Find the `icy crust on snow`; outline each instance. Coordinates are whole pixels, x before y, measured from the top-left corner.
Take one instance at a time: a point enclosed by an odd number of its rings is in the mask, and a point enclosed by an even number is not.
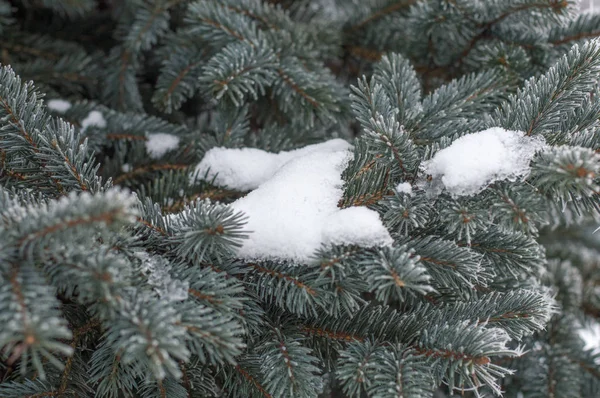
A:
[[[243,241],[237,253],[241,259],[265,259],[307,261],[322,245],[341,244],[354,244],[364,246],[376,246],[391,245],[392,239],[375,211],[360,207],[341,209],[336,205],[342,196],[343,181],[341,175],[352,156],[348,142],[338,139],[288,152],[273,154],[255,148],[249,151],[220,148],[203,161],[197,170],[210,170],[220,183],[239,190],[257,188],[231,204],[234,209],[248,215],[246,230],[250,231],[249,239]]]
[[[473,195],[479,193],[492,182],[505,179],[515,179],[528,175],[530,171],[530,161],[537,152],[545,147],[545,143],[542,137],[527,137],[523,132],[506,130],[497,126],[483,131],[466,135],[457,139],[448,147],[437,152],[432,159],[424,163],[424,171],[433,178],[433,189],[439,188],[439,182],[453,196]]]
[[[64,113],[69,110],[72,106],[70,102],[62,99],[52,99],[47,102],[47,108],[56,112],[60,113]]]
[[[180,142],[180,138],[176,136],[171,134],[161,133],[153,133],[151,134],[147,134],[146,149],[151,158],[156,159],[160,158],[167,152],[177,148]]]
[[[254,189],[271,178],[286,163],[293,159],[307,155],[314,152],[332,152],[345,150],[349,148],[349,144],[345,141],[340,139],[334,139],[323,143],[307,146],[303,148],[291,151],[284,151],[277,153],[272,153],[254,148],[233,149],[229,148],[213,148],[207,152],[202,160],[197,166],[192,176],[193,181],[206,178],[210,182],[214,177],[214,184],[242,191],[248,191]]]

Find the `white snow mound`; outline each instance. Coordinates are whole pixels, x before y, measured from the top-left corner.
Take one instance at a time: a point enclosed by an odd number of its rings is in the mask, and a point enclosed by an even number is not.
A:
[[[343,182],[341,175],[352,155],[349,150],[351,146],[343,140],[337,139],[320,144],[312,145],[298,150],[274,154],[256,149],[232,149],[218,148],[210,150],[197,168],[193,178],[200,178],[209,170],[209,178],[215,177],[218,184],[241,190],[257,188],[231,204],[234,209],[245,213],[248,217],[247,230],[251,232],[249,237],[238,250],[237,256],[246,259],[274,259],[307,262],[321,245],[342,244],[354,244],[364,246],[375,246],[390,245],[393,241],[376,212],[365,208],[355,208],[340,209],[337,205],[342,195]]]
[[[396,191],[400,193],[405,193],[409,195],[412,195],[412,188],[411,184],[407,182],[403,182],[403,183],[398,184],[396,188]]]
[[[351,146],[343,139],[333,139],[323,143],[307,146],[303,148],[291,151],[283,151],[276,154],[253,148],[232,149],[228,148],[213,148],[207,152],[202,160],[197,166],[192,176],[192,182],[202,179],[206,176],[209,181],[215,178],[215,184],[237,190],[246,191],[254,189],[271,178],[284,164],[295,158],[301,157],[314,152],[332,152],[346,150]]]
[[[434,185],[439,179],[448,192],[454,196],[473,195],[482,191],[491,183],[498,180],[509,179],[513,180],[528,175],[530,171],[530,162],[534,155],[545,147],[544,139],[538,136],[530,137],[519,131],[511,131],[497,127],[466,135],[457,139],[448,147],[437,152],[432,159],[424,163],[424,171],[433,177]]]
[[[93,126],[101,128],[106,128],[107,123],[102,113],[98,111],[91,111],[81,122],[81,131],[83,132],[88,128]]]
[[[600,350],[600,323],[594,322],[579,329],[578,331],[579,337],[585,342],[584,350],[596,351]]]
[[[160,158],[169,151],[177,148],[180,142],[180,138],[176,136],[171,134],[161,133],[153,133],[151,134],[147,134],[147,138],[145,146],[147,151],[151,158],[156,159]]]
[[[60,113],[64,113],[69,110],[72,106],[70,102],[62,99],[52,99],[47,102],[47,108],[56,112]]]

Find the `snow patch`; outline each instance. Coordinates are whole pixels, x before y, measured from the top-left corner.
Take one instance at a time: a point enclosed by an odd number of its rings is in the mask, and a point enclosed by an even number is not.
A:
[[[433,178],[432,183],[426,190],[439,190],[441,184],[453,196],[473,195],[482,191],[491,183],[498,180],[508,179],[513,180],[528,175],[530,171],[530,162],[536,152],[544,148],[546,144],[541,136],[530,137],[525,136],[523,132],[507,130],[497,127],[459,137],[448,147],[437,152],[432,159],[424,163],[424,171]]]
[[[163,156],[167,152],[177,148],[180,142],[180,138],[176,136],[171,134],[161,133],[155,133],[151,134],[147,134],[146,149],[148,153],[153,159],[157,159]]]
[[[350,207],[335,212],[326,218],[323,227],[323,243],[327,245],[338,245],[351,243],[361,246],[384,246],[392,243],[389,233],[383,226],[380,221],[378,213],[365,207]]]
[[[590,350],[595,351],[600,350],[600,323],[594,322],[579,329],[578,333],[580,337],[585,343],[584,350]]]
[[[105,119],[102,113],[98,111],[92,111],[81,121],[81,132],[85,131],[88,127],[95,127],[104,128],[107,124]]]
[[[56,112],[59,113],[63,114],[71,108],[72,104],[68,101],[61,99],[52,99],[47,102],[47,108]]]
[[[410,183],[406,182],[397,184],[396,191],[400,193],[405,193],[409,195],[412,195],[412,187]]]
[[[230,205],[248,216],[247,230],[251,232],[249,237],[238,250],[237,255],[245,259],[270,259],[306,262],[322,245],[341,244],[354,244],[364,246],[376,246],[391,245],[393,241],[375,211],[361,207],[340,209],[337,205],[343,193],[341,174],[352,157],[349,143],[337,139],[320,144],[313,145],[294,151],[275,154],[256,149],[248,150],[218,148],[209,152],[197,168],[193,178],[201,178],[206,173],[218,183],[238,190],[256,189]]]
[[[293,159],[308,155],[314,152],[332,152],[345,150],[350,146],[346,141],[339,139],[334,139],[323,143],[307,146],[303,148],[291,151],[283,151],[276,154],[253,148],[232,149],[228,148],[213,148],[207,152],[202,160],[197,166],[191,177],[192,182],[206,178],[210,182],[213,178],[216,185],[242,191],[247,191],[258,188],[261,184],[269,180],[285,164]]]

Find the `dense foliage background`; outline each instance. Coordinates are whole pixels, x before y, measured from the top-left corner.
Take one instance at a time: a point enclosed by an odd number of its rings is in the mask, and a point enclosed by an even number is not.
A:
[[[591,397],[600,395],[600,351],[591,349],[582,337],[600,330],[600,242],[593,232],[600,224],[600,103],[597,89],[600,73],[600,15],[580,13],[581,4],[567,0],[122,0],[0,0],[0,397],[427,397],[503,395],[510,397]],[[287,258],[239,258],[238,250],[252,235],[244,215],[228,205],[249,193],[205,176],[190,177],[210,149],[249,147],[268,152],[288,151],[336,138],[350,140],[353,154],[344,171],[339,209],[363,207],[376,211],[394,242],[392,246],[324,245],[306,261]],[[545,143],[519,178],[493,180],[475,195],[455,195],[426,173],[428,161],[461,138],[496,126]]]

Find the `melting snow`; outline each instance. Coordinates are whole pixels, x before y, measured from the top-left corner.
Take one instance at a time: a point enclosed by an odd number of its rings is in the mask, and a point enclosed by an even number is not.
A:
[[[357,207],[341,209],[337,206],[343,192],[341,174],[351,157],[350,144],[338,138],[321,144],[313,145],[298,150],[274,154],[256,149],[230,149],[220,148],[212,149],[198,166],[193,178],[200,178],[207,172],[209,179],[214,177],[218,184],[241,190],[257,188],[247,195],[231,204],[234,209],[244,212],[248,217],[247,230],[251,232],[249,237],[238,251],[238,256],[247,259],[287,259],[306,262],[321,245],[340,244],[355,244],[363,246],[379,246],[392,244],[392,239],[380,220],[378,214],[370,209]]]
[[[85,131],[89,127],[95,126],[96,127],[102,128],[106,127],[106,121],[102,113],[98,111],[92,111],[81,121],[81,131]]]
[[[65,100],[59,99],[52,99],[47,102],[47,108],[54,111],[62,114],[69,110],[72,106],[70,102]]]
[[[157,159],[161,157],[169,151],[177,148],[180,142],[180,138],[176,136],[171,134],[161,133],[155,133],[151,134],[147,134],[146,149],[148,153],[153,159]]]
[[[472,195],[479,193],[489,184],[497,180],[510,179],[516,179],[527,175],[530,170],[530,162],[536,152],[544,148],[545,144],[542,137],[529,137],[518,131],[510,131],[497,127],[466,135],[457,139],[448,147],[437,152],[432,159],[424,163],[424,171],[433,177],[432,188],[436,188],[440,181],[449,193],[455,196]]]

